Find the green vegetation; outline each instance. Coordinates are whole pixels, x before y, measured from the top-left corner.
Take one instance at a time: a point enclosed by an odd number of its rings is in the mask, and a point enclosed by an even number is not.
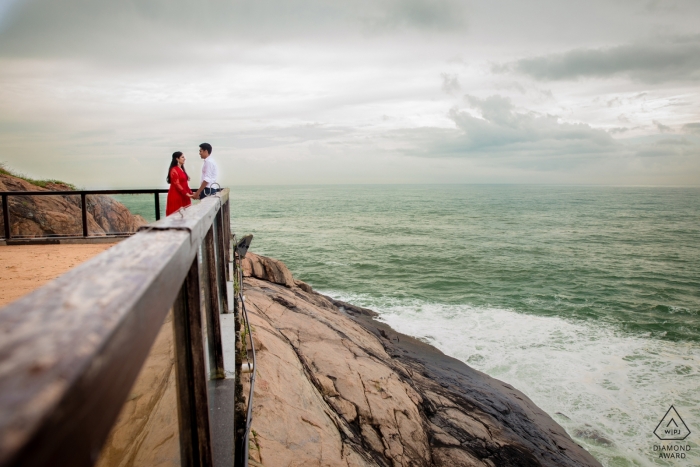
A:
[[[255,430],[251,430],[252,435],[252,440],[249,439],[249,458],[251,458],[253,449],[258,451],[258,458],[260,458],[260,447],[258,439],[258,434]]]
[[[34,185],[44,188],[46,188],[48,184],[53,184],[62,185],[67,187],[73,190],[77,190],[77,187],[75,185],[58,180],[52,179],[37,180],[15,172],[6,167],[4,163],[0,163],[0,174],[12,176],[26,181]]]
[[[234,295],[237,297],[240,292],[240,286],[239,282],[238,277],[239,276],[235,261],[234,260],[233,277],[233,283]]]

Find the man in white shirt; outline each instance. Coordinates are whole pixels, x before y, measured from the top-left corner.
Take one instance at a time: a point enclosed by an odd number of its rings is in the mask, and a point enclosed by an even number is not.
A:
[[[201,184],[199,188],[192,196],[193,199],[202,199],[221,190],[218,186],[217,180],[218,176],[218,167],[211,155],[212,151],[212,146],[206,142],[199,145],[199,155],[204,161],[202,168]],[[217,188],[212,188],[213,184],[217,184]]]

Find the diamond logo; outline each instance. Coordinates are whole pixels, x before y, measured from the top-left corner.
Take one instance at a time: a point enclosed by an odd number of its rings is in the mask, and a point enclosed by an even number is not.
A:
[[[653,433],[661,440],[684,440],[690,433],[690,431],[674,407],[675,406],[671,406],[657,426]]]

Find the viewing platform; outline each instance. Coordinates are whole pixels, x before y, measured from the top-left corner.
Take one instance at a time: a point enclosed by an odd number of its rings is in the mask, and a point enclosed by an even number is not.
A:
[[[155,221],[119,222],[133,231],[109,231],[118,222],[100,207],[112,203],[104,194],[128,194],[124,191],[2,192],[2,241],[5,245],[38,243],[119,242],[110,248],[0,310],[0,466],[103,466],[132,465],[247,466],[247,439],[250,423],[249,396],[242,393],[243,368],[253,367],[241,338],[241,330],[248,326],[242,304],[240,259],[247,248],[245,241],[237,248],[230,226],[229,193],[226,189],[166,218],[162,218],[159,197],[166,190],[137,190],[152,195]],[[67,215],[59,219],[67,231],[42,235],[30,232],[51,222],[39,218],[43,212],[22,213],[20,209],[53,197]],[[15,226],[24,221],[24,233]]]

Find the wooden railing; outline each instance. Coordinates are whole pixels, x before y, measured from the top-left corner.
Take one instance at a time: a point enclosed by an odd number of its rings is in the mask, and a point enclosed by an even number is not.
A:
[[[216,397],[221,401],[221,389],[230,394],[232,408],[235,382],[225,378],[219,314],[228,312],[227,281],[231,279],[228,267],[232,261],[230,243],[229,193],[227,189],[178,213],[144,227],[141,231],[37,290],[0,310],[0,466],[90,466],[94,464],[160,329],[170,309],[173,314],[181,466],[233,465],[234,425],[233,416],[220,420],[209,409],[213,380],[220,383]]]

